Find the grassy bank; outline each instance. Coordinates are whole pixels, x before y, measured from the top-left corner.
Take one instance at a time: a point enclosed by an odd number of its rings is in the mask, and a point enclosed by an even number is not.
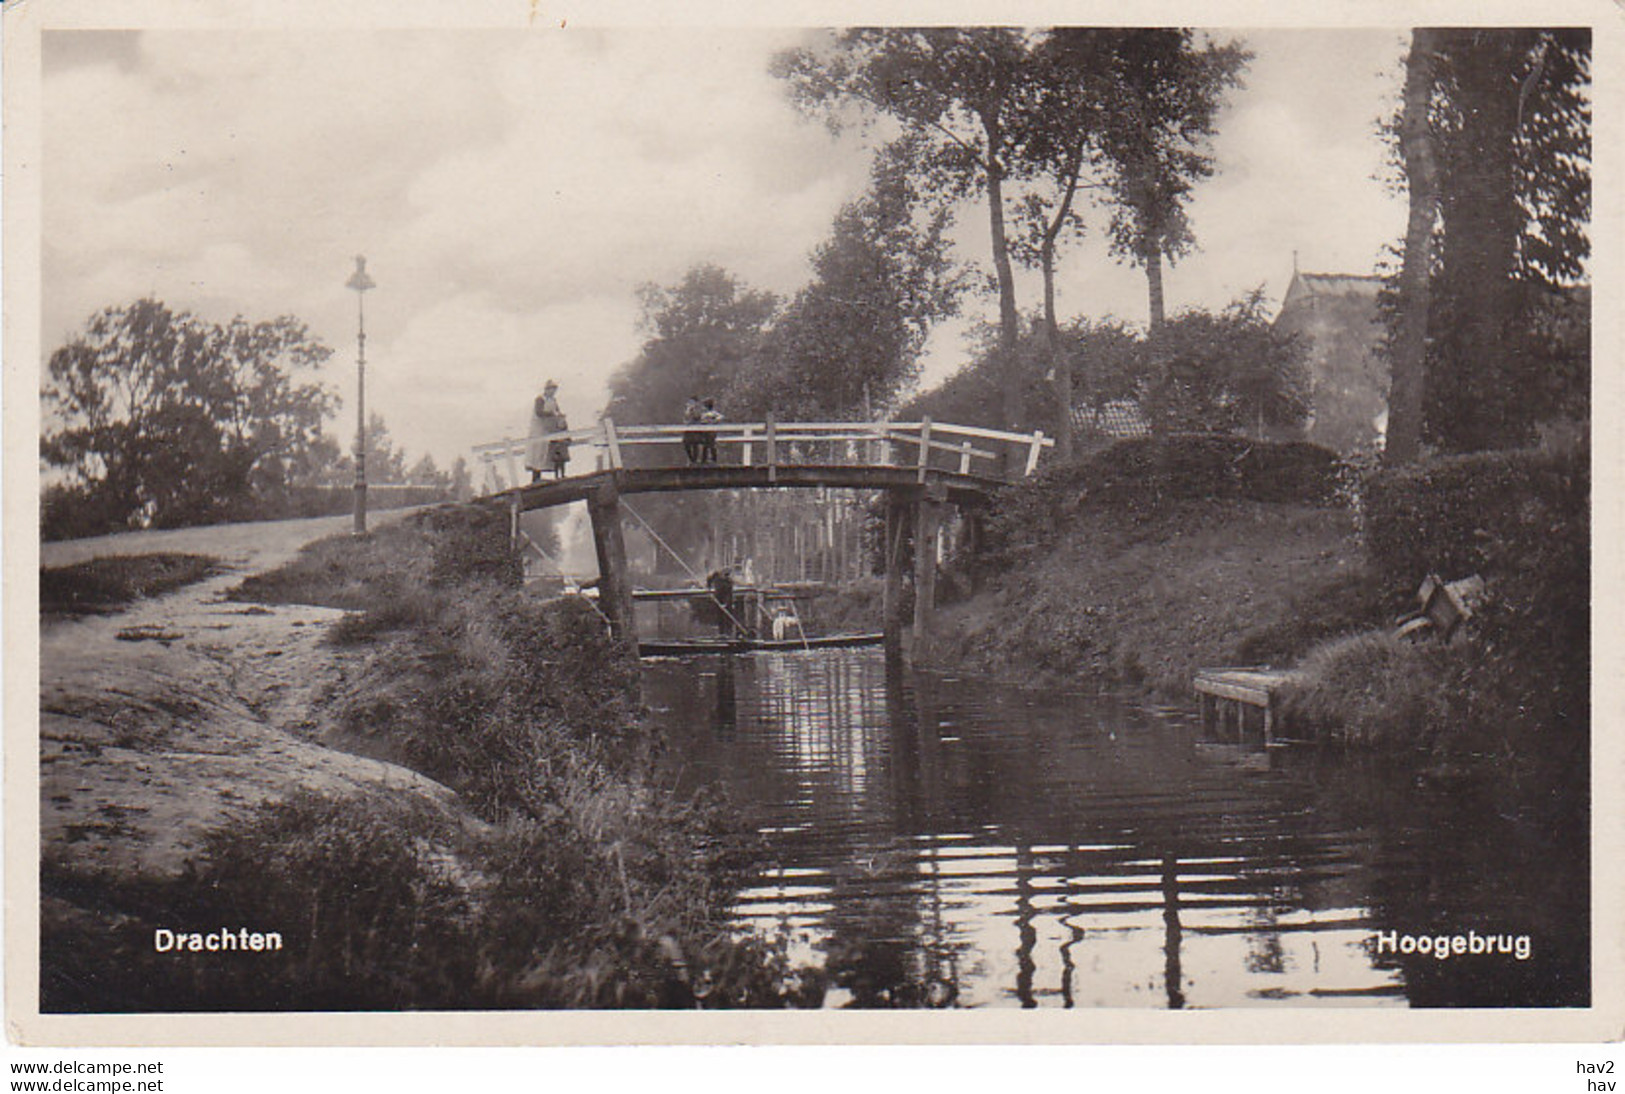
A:
[[[334,605],[352,610],[326,640],[354,666],[326,701],[339,744],[426,774],[456,793],[450,809],[386,792],[333,797],[302,793],[259,807],[211,834],[194,874],[172,885],[118,893],[125,914],[176,930],[202,931],[237,923],[277,925],[287,958],[166,963],[130,954],[148,973],[121,987],[132,1009],[329,1009],[766,1006],[817,1002],[822,986],[791,972],[781,950],[730,936],[724,912],[750,844],[717,802],[678,799],[652,775],[660,745],[637,720],[634,664],[610,644],[598,614],[579,600],[535,601],[520,591],[517,559],[508,551],[505,514],[448,508],[424,513],[361,538],[340,537],[314,544],[283,569],[247,580],[232,595],[245,601]],[[51,919],[46,946],[69,955],[57,983],[72,985],[75,920]],[[78,1001],[92,1009],[108,1008],[103,994]]]
[[[971,669],[998,674],[1141,688],[1163,699],[1186,699],[1195,669],[1215,665],[1283,664],[1316,640],[1366,628],[1383,615],[1383,600],[1372,585],[1350,514],[1334,503],[1333,470],[1315,450],[1204,440],[1185,443],[1137,442],[1125,444],[1006,491],[987,516],[982,549],[957,561],[952,587],[976,590],[945,609],[939,654]]]
[[[1138,688],[1166,701],[1189,702],[1192,675],[1201,667],[1259,664],[1299,669],[1298,679],[1284,695],[1286,717],[1299,731],[1386,750],[1494,758],[1555,756],[1572,766],[1583,754],[1588,712],[1589,483],[1583,454],[1499,453],[1434,461],[1414,469],[1353,479],[1326,454],[1303,445],[1263,445],[1225,437],[1126,442],[1004,492],[991,508],[980,550],[959,560],[945,588],[974,590],[943,606],[943,636],[934,654],[959,667],[1024,679]],[[1392,638],[1393,623],[1430,570],[1452,579],[1478,572],[1489,585],[1489,603],[1455,643],[1402,643]]]
[[[204,579],[218,572],[218,560],[198,555],[165,553],[142,555],[108,556],[69,566],[42,567],[40,571],[40,611],[42,615],[69,616],[106,613],[123,610],[139,599],[153,597]]]

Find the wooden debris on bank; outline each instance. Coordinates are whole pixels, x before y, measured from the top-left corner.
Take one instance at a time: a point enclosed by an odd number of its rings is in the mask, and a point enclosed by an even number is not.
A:
[[[1424,579],[1417,593],[1419,610],[1404,617],[1398,622],[1397,637],[1413,640],[1434,636],[1448,643],[1473,616],[1476,608],[1481,607],[1487,596],[1485,582],[1479,575],[1475,574],[1457,581],[1446,583],[1436,574],[1430,573]]]

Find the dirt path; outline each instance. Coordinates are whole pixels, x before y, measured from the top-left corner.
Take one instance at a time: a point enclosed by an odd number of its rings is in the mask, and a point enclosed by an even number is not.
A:
[[[324,747],[331,727],[323,724],[319,699],[341,685],[355,662],[319,642],[328,625],[343,613],[305,605],[265,607],[225,601],[223,593],[248,575],[280,566],[306,543],[348,529],[349,517],[140,533],[42,545],[42,566],[65,565],[103,555],[170,551],[209,555],[223,560],[227,572],[115,614],[42,624],[40,682],[41,854],[48,863],[78,876],[173,878],[201,848],[203,835],[232,815],[303,787],[338,796],[383,787],[450,805],[450,791],[403,768]]]

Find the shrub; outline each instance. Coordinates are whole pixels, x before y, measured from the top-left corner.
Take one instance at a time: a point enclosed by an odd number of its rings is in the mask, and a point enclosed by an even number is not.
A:
[[[1547,554],[1546,546],[1555,540],[1585,542],[1589,536],[1589,488],[1588,453],[1547,454],[1533,449],[1465,454],[1433,459],[1410,467],[1378,471],[1366,480],[1366,548],[1379,577],[1394,587],[1410,590],[1430,571],[1451,579],[1476,572],[1488,578],[1527,571],[1531,553]]]
[[[1382,746],[1394,750],[1430,750],[1447,737],[1457,735],[1462,724],[1459,680],[1472,654],[1462,645],[1410,644],[1395,637],[1388,629],[1338,638],[1320,645],[1305,656],[1279,694],[1281,715],[1295,730],[1312,729],[1350,744]]]
[[[430,583],[441,587],[486,582],[517,589],[523,582],[523,565],[510,540],[508,512],[494,508],[471,505],[446,505],[415,514],[411,522],[421,530],[431,545]]]
[[[1234,499],[1312,505],[1332,504],[1339,489],[1337,457],[1333,452],[1305,442],[1274,443],[1214,434],[1125,440],[1071,463],[1052,466],[1029,480],[999,491],[984,523],[984,562],[996,566],[1031,549],[1047,546],[1060,534],[1066,518],[1084,506],[1110,511],[1131,519],[1142,519],[1177,501]]]
[[[110,490],[77,485],[55,484],[43,488],[40,500],[40,534],[42,541],[48,542],[96,536],[128,529],[131,525],[127,518],[130,507],[126,499],[115,497]]]
[[[1481,730],[1506,741],[1506,747],[1572,764],[1582,762],[1589,726],[1590,644],[1590,585],[1589,452],[1582,450],[1555,454],[1531,450],[1479,453],[1445,458],[1374,476],[1368,486],[1367,549],[1380,578],[1392,589],[1410,590],[1431,570],[1449,579],[1475,572],[1485,577],[1490,595],[1471,628],[1475,657],[1464,681],[1473,718]]]
[[[634,667],[616,653],[596,612],[579,598],[531,602],[514,592],[473,588],[459,593],[424,594],[421,589],[390,602],[389,614],[410,603],[421,616],[388,640],[366,674],[342,699],[340,718],[350,732],[384,742],[408,765],[460,792],[478,815],[493,820],[515,811],[534,816],[558,795],[556,774],[571,756],[586,757],[624,772],[639,772],[652,757],[655,740],[640,729],[631,704]],[[369,611],[356,618],[363,623],[376,617]]]
[[[481,867],[486,876],[483,963],[495,1006],[664,1007],[706,1005],[782,1005],[795,1002],[784,968],[755,943],[735,941],[722,925],[736,851],[744,845],[744,833],[727,825],[725,815],[708,797],[685,802],[646,786],[629,783],[591,766],[574,768],[562,798],[537,817],[510,820],[483,842]]]
[[[449,818],[424,802],[377,794],[331,799],[306,790],[209,834],[205,862],[185,898],[176,902],[204,930],[236,922],[273,926],[283,935],[285,956],[274,964],[221,961],[198,988],[218,1006],[245,1006],[260,1009],[440,1008],[465,1004],[475,981],[474,955],[468,933],[474,913],[468,881],[453,852],[459,832]]]
[[[250,576],[226,594],[232,599],[265,603],[298,603],[372,612],[374,619],[352,623],[338,635],[341,640],[360,640],[427,618],[430,607],[400,603],[404,599],[432,598],[440,591],[491,585],[516,589],[522,582],[522,563],[509,538],[506,512],[477,506],[447,506],[419,512],[360,536],[339,534],[306,546],[293,561],[269,573]]]

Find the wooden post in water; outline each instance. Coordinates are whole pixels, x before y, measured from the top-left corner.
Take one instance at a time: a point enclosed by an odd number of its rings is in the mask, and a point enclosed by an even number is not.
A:
[[[929,496],[920,498],[915,507],[914,572],[914,656],[916,660],[926,659],[929,655],[935,604],[935,589],[937,566],[937,547],[944,503]]]
[[[885,565],[883,595],[883,624],[885,656],[888,662],[901,661],[903,620],[902,601],[902,548],[904,536],[907,502],[894,494],[887,494],[882,548]]]
[[[623,532],[620,519],[617,487],[612,483],[605,483],[588,495],[587,500],[599,570],[599,604],[610,624],[615,639],[635,650],[638,642],[632,592]]]

